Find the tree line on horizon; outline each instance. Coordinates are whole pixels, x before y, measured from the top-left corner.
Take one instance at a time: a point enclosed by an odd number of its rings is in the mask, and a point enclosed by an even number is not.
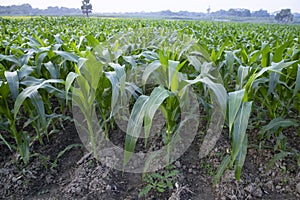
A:
[[[34,8],[29,4],[22,4],[22,5],[2,6],[0,6],[0,15],[4,16],[9,15],[7,16],[14,15],[32,16],[41,15],[80,15],[81,13],[81,9],[74,8],[60,7],[56,6],[54,7],[50,6],[46,9],[42,9]]]
[[[222,9],[218,11],[214,12],[203,13],[199,12],[191,12],[185,11],[173,12],[169,10],[162,11],[156,12],[149,12],[148,14],[157,16],[176,16],[197,17],[201,17],[209,15],[215,17],[213,16],[226,17],[246,17],[267,18],[274,18],[276,21],[285,23],[293,21],[294,17],[300,17],[299,13],[292,14],[290,9],[283,9],[279,12],[275,13],[275,17],[272,13],[271,15],[267,10],[259,9],[261,10],[251,12],[249,9],[242,9],[238,8],[236,9],[232,8],[227,11]],[[64,15],[78,15],[85,14],[88,18],[88,14],[92,12],[92,5],[89,0],[83,0],[81,8],[76,9],[76,8],[57,7],[59,6],[49,7],[46,9],[31,8],[33,7],[29,4],[16,5],[8,6],[0,6],[0,15],[4,16],[9,15],[24,15],[28,16],[45,15],[53,15],[57,16]],[[142,12],[131,13],[134,14],[147,14],[147,13]]]

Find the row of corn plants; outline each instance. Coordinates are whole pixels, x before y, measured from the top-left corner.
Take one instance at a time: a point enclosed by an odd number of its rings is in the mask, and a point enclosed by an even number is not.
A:
[[[255,143],[263,148],[267,141],[273,141],[272,146],[279,159],[289,155],[300,163],[299,149],[294,149],[286,145],[287,138],[283,131],[291,126],[299,127],[300,105],[300,49],[299,26],[258,24],[246,24],[188,21],[109,19],[92,19],[65,17],[58,18],[40,17],[27,19],[0,18],[0,141],[12,151],[19,153],[24,163],[28,163],[32,154],[29,146],[34,142],[44,143],[42,137],[48,137],[58,120],[65,115],[65,111],[71,109],[72,99],[82,113],[85,119],[83,126],[90,141],[91,149],[96,156],[97,140],[109,140],[109,132],[115,125],[117,113],[124,111],[128,124],[125,128],[126,136],[124,143],[125,152],[123,162],[124,168],[130,160],[136,146],[137,140],[143,128],[146,146],[156,111],[160,110],[166,121],[162,137],[169,156],[172,152],[171,139],[184,140],[184,135],[180,134],[181,127],[177,124],[188,98],[188,86],[192,86],[201,104],[205,107],[208,115],[212,110],[212,99],[216,100],[222,111],[231,141],[230,154],[225,157],[216,176],[216,182],[227,167],[234,169],[239,180],[249,145],[247,129],[260,129]],[[104,130],[105,137],[98,138],[93,128],[95,111],[100,120],[98,126]],[[150,79],[156,83],[150,93],[146,87]],[[125,102],[131,102],[133,108],[127,109],[121,104]],[[198,123],[197,114],[189,117]],[[172,157],[167,157],[166,164],[173,162]]]

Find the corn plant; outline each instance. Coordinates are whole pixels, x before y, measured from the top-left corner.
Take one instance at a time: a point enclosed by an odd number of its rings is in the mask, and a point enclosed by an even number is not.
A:
[[[157,53],[154,53],[156,60],[154,58],[142,75],[142,80],[144,85],[152,74],[156,83],[160,83],[159,86],[154,88],[149,96],[144,94],[138,97],[133,107],[130,117],[126,132],[124,161],[124,165],[127,164],[134,150],[137,140],[141,133],[143,124],[144,126],[145,144],[147,144],[147,139],[150,133],[150,128],[153,122],[154,115],[159,109],[163,114],[166,121],[166,129],[164,134],[163,132],[164,144],[168,146],[166,154],[166,161],[167,166],[171,162],[170,155],[170,142],[174,137],[178,137],[182,139],[182,135],[178,134],[180,127],[176,124],[181,111],[184,112],[183,108],[191,102],[188,99],[189,90],[187,88],[192,85],[198,83],[206,84],[204,85],[211,90],[223,111],[226,104],[226,94],[225,90],[220,83],[216,82],[218,77],[214,77],[213,70],[213,65],[207,65],[201,66],[201,60],[209,60],[209,58],[202,56],[206,54],[202,51],[202,49],[190,43],[184,50],[185,51],[194,50],[190,56],[185,57],[181,57],[183,50],[179,48],[175,49],[171,48],[166,50],[163,49]],[[195,79],[189,80],[187,76],[180,72],[189,61],[187,58],[191,60],[190,64],[197,70],[201,71]],[[197,122],[197,114],[192,112],[190,117],[194,118]],[[198,57],[192,56],[193,54],[198,55]],[[181,60],[181,62],[176,60],[176,59]]]
[[[203,104],[204,108],[212,116],[219,117],[213,108],[220,107],[228,125],[231,142],[230,154],[224,159],[216,177],[220,177],[227,167],[235,168],[236,178],[240,177],[248,146],[247,128],[254,127],[259,128],[258,143],[262,144],[266,140],[275,138],[274,150],[280,152],[274,157],[278,159],[287,156],[299,155],[299,151],[286,147],[284,129],[293,126],[298,129],[300,109],[300,50],[299,27],[287,25],[182,21],[117,19],[89,19],[69,17],[54,18],[50,17],[38,17],[29,19],[13,18],[0,18],[0,126],[1,132],[0,139],[10,150],[19,152],[25,163],[30,159],[30,144],[37,140],[42,143],[42,137],[47,135],[51,123],[53,128],[60,113],[65,113],[70,107],[70,89],[76,104],[83,115],[82,128],[89,138],[93,152],[96,153],[97,142],[99,129],[103,129],[108,141],[110,131],[116,124],[121,115],[126,125],[120,125],[121,129],[127,132],[125,142],[124,165],[129,162],[136,145],[138,136],[145,136],[144,142],[146,147],[149,141],[156,112],[161,112],[166,122],[161,135],[166,146],[174,139],[182,139],[179,133],[182,127],[177,124],[185,110],[190,92],[195,91],[198,101],[195,105]],[[211,123],[208,128],[207,139],[222,129],[219,123],[215,127]],[[210,149],[203,146],[214,146],[215,140],[200,146],[200,157],[205,156]],[[169,156],[172,151],[170,146],[165,150]],[[165,159],[167,164],[173,160],[171,156]],[[99,124],[93,121],[97,115],[100,119]],[[195,124],[199,122],[194,114]],[[27,132],[28,128],[34,131]]]
[[[246,75],[242,75],[243,71],[239,73],[239,84],[245,82],[243,89],[233,92],[229,93],[228,110],[228,121],[230,137],[232,138],[232,142],[231,157],[225,157],[221,167],[219,168],[220,172],[216,175],[215,183],[220,179],[219,175],[221,175],[223,170],[225,170],[227,166],[235,166],[236,179],[240,180],[241,170],[244,163],[247,151],[247,145],[248,141],[246,131],[248,124],[252,107],[252,101],[249,102],[249,98],[250,99],[256,100],[257,96],[253,92],[257,87],[256,83],[266,79],[260,77],[264,74],[268,72],[270,73],[270,83],[274,85],[274,74],[281,74],[282,70],[292,66],[296,63],[294,62],[286,62],[272,63],[272,65],[268,67],[264,67],[259,71],[256,69],[250,76],[246,70]],[[270,122],[268,126],[272,127],[277,126],[283,126],[287,127],[293,125],[297,125],[297,123],[291,120],[287,121],[282,118],[276,118],[276,120]],[[264,99],[261,99],[263,105],[267,104],[268,110],[278,109],[278,106],[269,104],[269,99],[267,93],[266,87],[262,87],[264,94]],[[275,87],[271,85],[269,88],[270,94],[274,89]],[[244,67],[240,67],[241,71],[244,70]],[[270,117],[275,118],[271,113]],[[248,77],[248,81],[245,81],[246,77]],[[287,114],[285,113],[281,113],[282,115]],[[263,134],[265,131],[262,131]]]

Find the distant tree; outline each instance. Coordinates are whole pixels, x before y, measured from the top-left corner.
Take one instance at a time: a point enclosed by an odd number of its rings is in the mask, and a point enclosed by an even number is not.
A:
[[[44,10],[45,14],[50,15],[57,15],[61,12],[59,7],[57,6],[54,7],[50,6],[48,7],[46,7],[48,8]]]
[[[286,23],[291,22],[293,21],[293,17],[294,17],[291,12],[291,9],[282,9],[280,12],[275,15],[275,19],[277,22]]]
[[[230,8],[232,9],[229,9],[227,13],[229,16],[244,17],[251,17],[251,13],[250,10],[246,9],[239,9],[241,8],[236,9]]]
[[[2,15],[6,16],[7,15],[21,15],[25,16],[44,15],[54,15],[58,16],[67,15],[78,15],[82,12],[80,11],[82,10],[73,8],[71,9],[62,7],[60,8],[56,6],[57,7],[51,7],[51,6],[46,9],[40,10],[42,9],[32,8],[33,7],[29,4],[22,4],[22,5],[2,6],[0,6],[0,16]]]
[[[219,16],[226,16],[227,15],[227,11],[226,11],[222,9],[220,10],[219,10],[215,12],[211,13],[212,15]]]
[[[251,16],[256,17],[270,17],[270,15],[267,10],[259,9],[261,10],[255,11],[251,14]]]
[[[211,10],[210,5],[207,9],[207,14],[209,15]]]
[[[82,3],[81,9],[83,14],[87,14],[86,15],[88,18],[88,14],[92,12],[92,3],[91,5],[90,0],[83,0]]]

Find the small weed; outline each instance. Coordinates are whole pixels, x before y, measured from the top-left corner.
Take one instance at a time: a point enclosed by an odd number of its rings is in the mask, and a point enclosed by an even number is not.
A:
[[[93,165],[93,160],[88,160],[87,165],[90,167],[94,166]]]
[[[178,170],[173,169],[173,167],[171,167],[167,169],[160,173],[156,173],[146,174],[143,176],[143,181],[146,182],[146,186],[140,191],[139,196],[140,197],[147,195],[151,190],[154,190],[160,193],[166,192],[164,191],[167,189],[173,189],[174,187],[174,183],[179,172]]]
[[[210,163],[204,161],[200,161],[200,165],[199,163],[201,169],[203,169],[208,175],[213,176],[215,174],[215,170],[213,168]]]

